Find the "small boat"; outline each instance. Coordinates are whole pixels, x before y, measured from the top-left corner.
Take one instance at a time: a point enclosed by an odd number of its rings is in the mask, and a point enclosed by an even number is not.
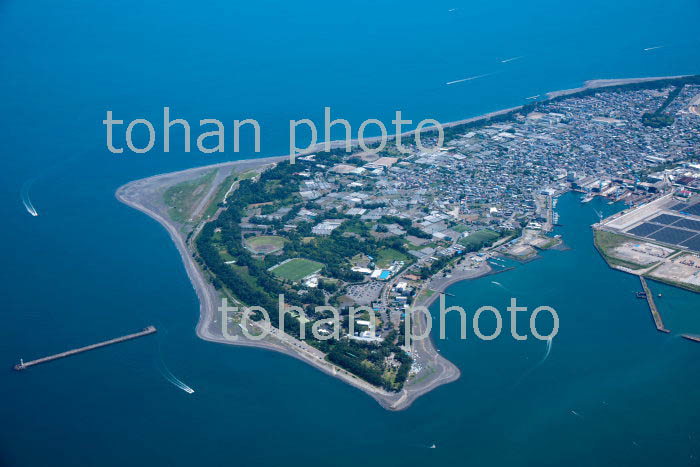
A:
[[[647,297],[646,293],[644,292],[636,292],[636,297],[642,299],[646,299]]]

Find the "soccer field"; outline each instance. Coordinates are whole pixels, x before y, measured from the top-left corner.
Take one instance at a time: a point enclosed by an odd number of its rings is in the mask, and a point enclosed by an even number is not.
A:
[[[281,264],[271,269],[274,274],[281,278],[293,281],[297,281],[321,270],[324,265],[318,262],[301,258],[295,258]]]

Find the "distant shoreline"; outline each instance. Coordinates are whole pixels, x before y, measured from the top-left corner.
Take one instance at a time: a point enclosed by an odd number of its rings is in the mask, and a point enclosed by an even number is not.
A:
[[[182,180],[187,180],[212,169],[244,167],[249,169],[283,161],[290,155],[245,159],[191,168],[180,171],[156,175],[127,183],[116,190],[115,195],[119,201],[147,215],[163,226],[169,234],[179,252],[188,275],[200,302],[200,314],[196,329],[197,336],[204,340],[220,343],[262,348],[281,352],[301,360],[364,391],[389,410],[405,410],[419,397],[444,384],[457,380],[462,375],[458,368],[439,354],[431,337],[420,342],[424,355],[431,358],[441,370],[429,375],[427,380],[406,384],[400,393],[391,393],[375,387],[327,361],[322,361],[305,351],[264,341],[253,341],[242,339],[231,341],[211,332],[210,328],[216,321],[219,295],[194,261],[186,239],[176,223],[172,221],[159,203],[160,190]],[[555,99],[572,97],[579,93],[593,90],[626,85],[683,79],[694,75],[586,81],[582,87],[547,93],[547,98],[536,103],[542,104]],[[440,124],[445,128],[486,123],[495,117],[506,116],[524,109],[525,104],[461,120]],[[474,279],[504,271],[494,271],[488,264],[484,270],[471,275],[456,276],[440,285],[440,290],[419,304],[428,307],[450,286],[458,282]],[[313,153],[324,149],[325,142],[317,144],[300,155]],[[329,142],[332,149],[345,146],[345,140]],[[422,128],[422,133],[435,132],[435,127]],[[366,142],[378,141],[380,137],[366,138]],[[402,136],[413,134],[414,130],[402,133]],[[353,148],[360,143],[356,140],[352,140]]]
[[[598,79],[588,80],[580,87],[562,90],[547,92],[544,99],[534,101],[529,103],[494,111],[460,120],[440,123],[444,129],[452,128],[463,125],[475,125],[481,122],[487,122],[496,117],[501,117],[518,112],[526,107],[526,105],[543,104],[562,98],[573,97],[578,94],[594,90],[604,90],[608,88],[666,81],[670,83],[675,80],[686,79],[696,77],[700,79],[700,75],[676,75],[674,76],[649,77],[614,79]],[[323,150],[326,142],[321,142],[304,151],[300,156]],[[330,142],[331,150],[345,146],[345,140],[335,140]],[[436,127],[423,127],[420,134],[436,132]],[[364,138],[364,143],[372,143],[380,141],[381,137]],[[411,130],[400,133],[402,138],[413,135],[416,130]],[[359,145],[359,139],[352,139],[350,144],[354,147]],[[396,139],[396,134],[387,136],[388,140]]]

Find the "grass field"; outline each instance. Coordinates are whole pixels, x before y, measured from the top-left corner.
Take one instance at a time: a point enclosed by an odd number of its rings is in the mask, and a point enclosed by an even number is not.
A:
[[[169,208],[168,213],[173,220],[181,223],[185,223],[189,222],[191,213],[197,204],[207,192],[209,187],[213,181],[218,169],[215,169],[194,180],[187,181],[167,188],[162,196],[165,203]]]
[[[250,170],[239,175],[238,178],[240,180],[246,180],[255,177],[258,173],[258,171],[256,170]]]
[[[411,260],[409,257],[397,250],[389,248],[385,248],[378,251],[375,259],[375,263],[377,267],[381,269],[386,267],[390,265],[393,261],[403,261],[407,262]]]
[[[487,229],[486,229],[472,233],[468,236],[459,240],[459,243],[466,248],[470,248],[477,249],[481,247],[484,243],[484,242],[496,240],[499,236],[499,234]]]
[[[415,245],[406,240],[405,241],[405,245],[408,250],[420,250],[427,247],[435,248],[438,244],[435,242],[427,242],[419,245]]]
[[[279,249],[284,246],[285,240],[283,237],[275,236],[254,236],[246,239],[246,243],[248,247],[257,253],[268,253]]]
[[[220,248],[219,251],[220,257],[221,257],[223,261],[227,262],[231,261],[235,261],[235,258],[224,248]]]
[[[281,264],[272,268],[271,271],[280,278],[292,281],[298,281],[321,270],[324,265],[315,261],[302,258],[295,258]]]
[[[231,265],[231,268],[251,287],[259,291],[264,292],[262,288],[258,284],[255,278],[249,274],[247,267],[240,266],[236,265]]]

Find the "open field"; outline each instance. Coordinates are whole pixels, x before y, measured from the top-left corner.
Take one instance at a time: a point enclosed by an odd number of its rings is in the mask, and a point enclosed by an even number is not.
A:
[[[321,270],[324,265],[315,261],[302,258],[295,258],[284,262],[272,268],[271,271],[280,278],[292,281],[297,281],[302,279]]]
[[[198,178],[180,183],[172,186],[166,189],[163,194],[163,199],[168,208],[168,215],[174,220],[181,223],[188,223],[193,210],[200,200],[204,197],[218,170],[212,170]]]
[[[700,257],[693,254],[681,254],[673,259],[662,263],[647,274],[648,277],[677,286],[692,290],[696,292],[700,292]]]
[[[459,240],[459,243],[463,246],[468,249],[475,248],[480,248],[483,243],[496,240],[499,236],[497,233],[487,229],[486,229],[472,233],[468,236]]]
[[[544,236],[539,236],[532,240],[530,244],[535,247],[544,250],[551,248],[561,242],[561,239]]]
[[[258,174],[258,170],[250,170],[243,173],[242,173],[238,176],[238,180],[246,180],[254,177]]]
[[[278,250],[284,246],[285,240],[283,237],[277,236],[256,236],[245,239],[246,246],[256,253],[261,254],[266,254]]]
[[[377,258],[375,258],[375,263],[377,267],[381,269],[386,267],[390,265],[393,261],[403,261],[405,262],[410,261],[410,258],[399,251],[394,249],[389,248],[385,248],[378,251]]]
[[[536,255],[537,252],[532,246],[524,244],[517,244],[506,251],[507,254],[520,259],[528,258]]]
[[[632,242],[626,242],[615,248],[613,251],[614,256],[619,259],[641,265],[648,266],[658,262],[669,256],[675,252],[675,250],[661,246],[646,242],[630,241]]]
[[[606,261],[611,265],[621,266],[632,269],[642,269],[647,267],[647,265],[637,263],[632,261],[628,261],[618,257],[615,250],[619,247],[626,243],[633,242],[638,242],[634,239],[629,237],[600,230],[594,230],[594,244]]]

